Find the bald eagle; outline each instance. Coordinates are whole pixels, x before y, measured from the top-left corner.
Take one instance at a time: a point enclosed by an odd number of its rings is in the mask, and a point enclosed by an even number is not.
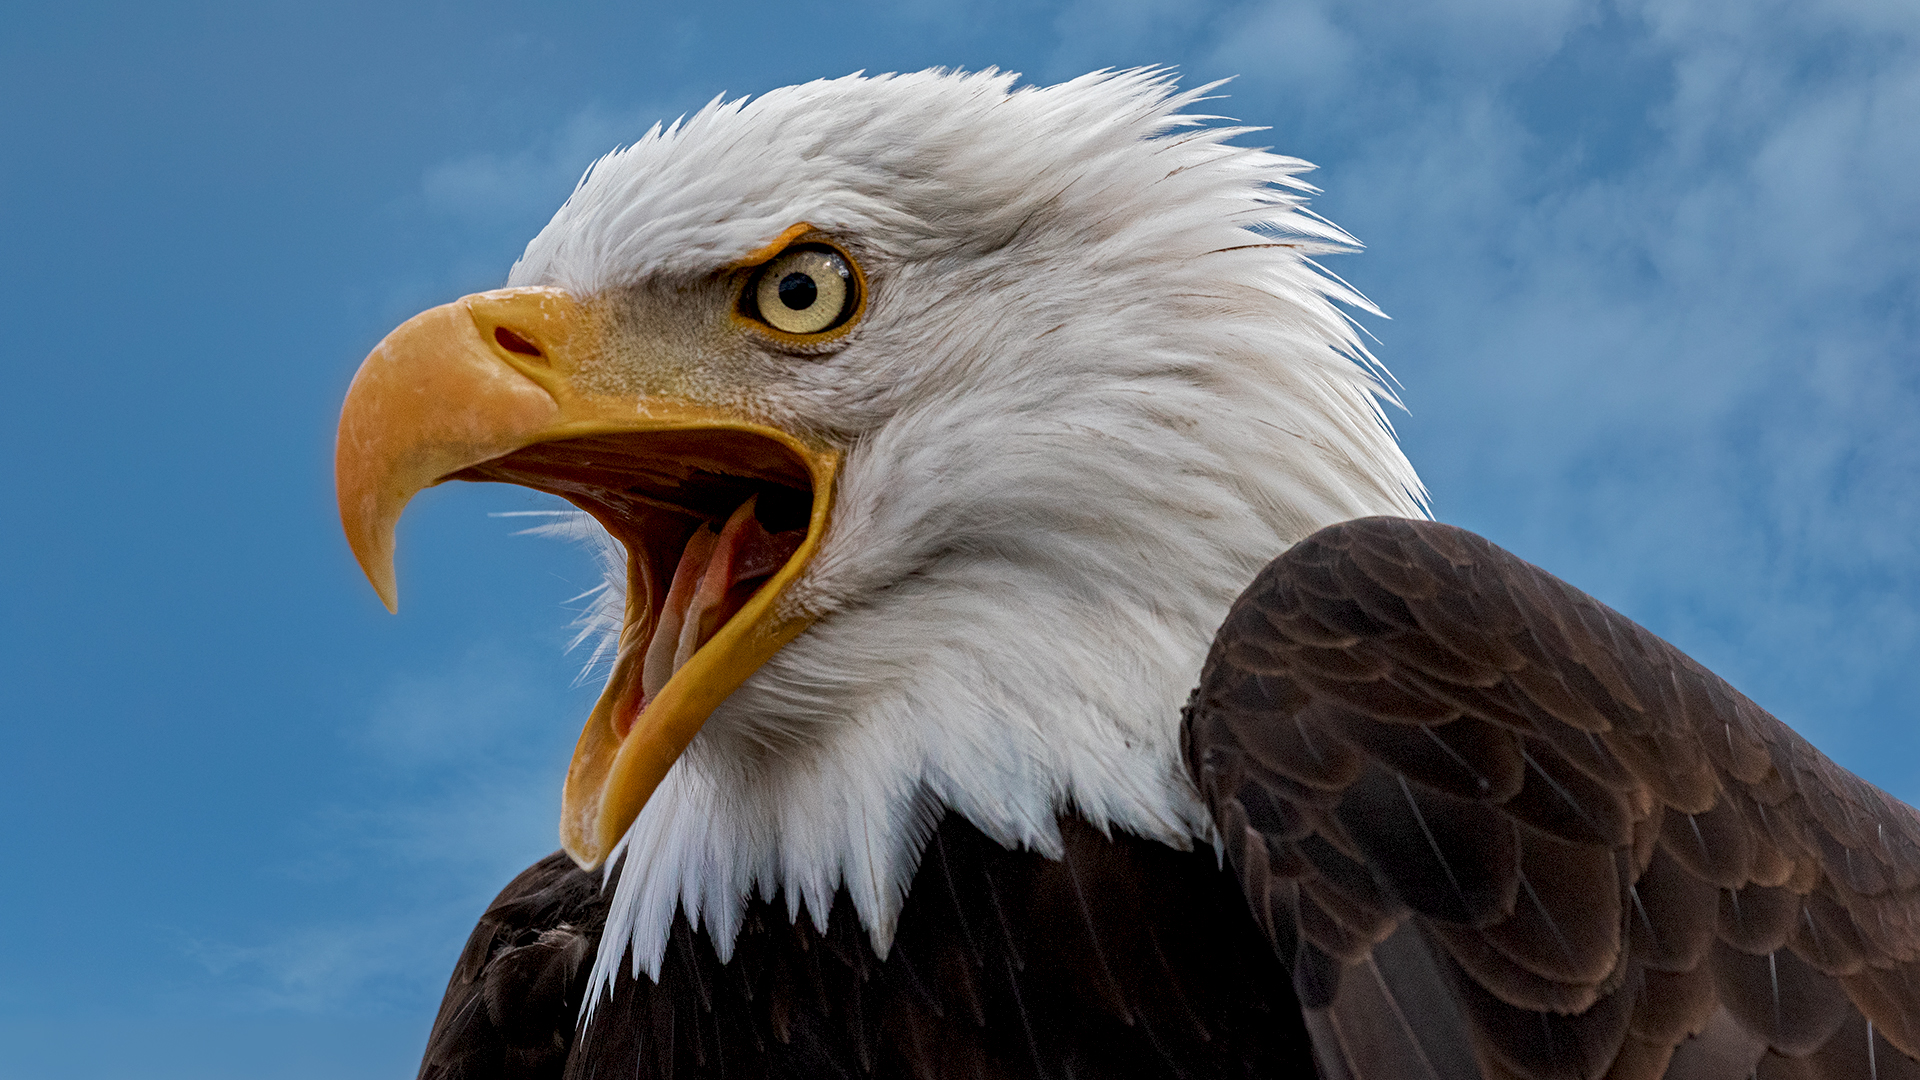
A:
[[[1424,493],[1381,412],[1392,393],[1338,305],[1369,306],[1312,260],[1353,243],[1305,207],[1304,162],[1243,146],[1160,71],[1103,72],[1041,89],[994,72],[838,78],[712,105],[598,161],[513,268],[507,286],[421,313],[369,355],[347,395],[336,452],[341,510],[352,549],[391,607],[394,525],[414,492],[447,479],[513,482],[570,499],[620,548],[625,574],[609,596],[611,676],[580,737],[562,795],[559,851],[515,879],[484,914],[456,968],[426,1051],[422,1077],[1324,1077],[1328,1080],[1920,1077],[1920,817],[1837,766],[1711,673],[1622,615],[1481,539],[1426,519]]]

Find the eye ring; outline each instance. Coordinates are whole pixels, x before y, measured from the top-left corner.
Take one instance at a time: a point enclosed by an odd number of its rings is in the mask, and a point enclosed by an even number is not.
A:
[[[741,315],[754,322],[762,333],[793,344],[816,344],[847,330],[865,307],[865,282],[856,262],[842,249],[826,242],[804,239],[781,250],[754,270],[740,293],[739,308]]]

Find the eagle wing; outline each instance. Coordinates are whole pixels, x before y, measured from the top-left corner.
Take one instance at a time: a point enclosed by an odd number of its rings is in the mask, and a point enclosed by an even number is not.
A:
[[[1215,642],[1183,727],[1184,753],[1256,918],[1291,971],[1324,1072],[1357,1080],[1482,1076],[1487,1080],[1920,1078],[1920,814],[1845,770],[1681,651],[1577,589],[1468,532],[1435,523],[1371,517],[1321,530],[1267,567],[1237,602]]]
[[[598,875],[580,871],[564,852],[555,852],[519,874],[488,907],[473,931],[452,974],[423,1057],[418,1080],[531,1080],[561,1077],[571,1049],[576,1022],[608,908]]]

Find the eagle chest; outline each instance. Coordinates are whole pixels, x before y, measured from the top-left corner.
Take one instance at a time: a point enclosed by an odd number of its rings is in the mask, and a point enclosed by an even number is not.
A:
[[[806,914],[790,923],[783,895],[750,903],[731,959],[720,963],[709,937],[678,916],[658,982],[623,976],[584,1026],[575,1026],[607,908],[597,874],[579,871],[561,854],[542,861],[508,887],[483,919],[455,976],[421,1076],[430,1080],[488,1076],[596,1078],[618,1061],[622,1077],[1165,1077],[1312,1076],[1312,1051],[1288,977],[1247,912],[1237,881],[1208,848],[1185,852],[1119,833],[1107,838],[1077,819],[1062,819],[1063,859],[1006,849],[951,815],[930,838],[887,957],[876,955],[843,890],[821,933]]]

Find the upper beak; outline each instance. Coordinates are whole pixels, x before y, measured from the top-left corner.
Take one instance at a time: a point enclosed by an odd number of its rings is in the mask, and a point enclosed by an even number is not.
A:
[[[561,828],[562,844],[583,867],[602,863],[714,708],[812,620],[778,603],[814,555],[824,531],[841,455],[831,448],[723,408],[666,398],[582,391],[575,377],[602,346],[603,332],[592,309],[555,289],[509,289],[469,296],[418,315],[388,335],[367,358],[351,384],[342,413],[336,452],[336,481],[343,526],[360,565],[389,609],[395,608],[394,530],[405,504],[420,490],[448,479],[503,479],[562,494],[597,518],[629,548],[628,613],[613,676],[582,732],[566,781]],[[691,535],[707,523],[751,513],[764,494],[805,491],[804,536],[792,554],[648,696],[640,692],[641,653],[661,617],[667,583]]]

